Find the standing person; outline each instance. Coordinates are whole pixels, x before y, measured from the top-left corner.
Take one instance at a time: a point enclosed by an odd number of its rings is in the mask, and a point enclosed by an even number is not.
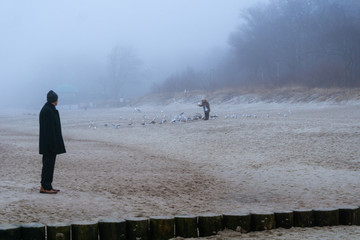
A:
[[[203,99],[201,103],[202,104],[198,104],[199,107],[203,107],[204,111],[204,116],[205,114],[204,120],[208,120],[209,118],[210,109],[210,105],[208,101],[205,99]]]
[[[47,94],[47,101],[43,107],[40,112],[39,119],[40,128],[39,135],[39,153],[43,155],[42,159],[42,163],[41,184],[40,193],[55,194],[61,190],[54,189],[52,185],[55,163],[56,155],[61,154],[66,152],[62,135],[60,119],[58,110],[56,108],[58,101],[58,95],[54,91],[50,90]]]

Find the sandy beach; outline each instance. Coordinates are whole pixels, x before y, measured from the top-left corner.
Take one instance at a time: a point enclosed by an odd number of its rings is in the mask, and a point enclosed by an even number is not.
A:
[[[360,123],[360,103],[347,104],[309,103],[304,104],[270,103],[238,104],[213,104],[211,115],[218,116],[208,121],[197,120],[184,122],[170,123],[173,118],[183,112],[185,116],[190,117],[203,111],[195,105],[173,103],[166,106],[151,105],[138,107],[141,112],[129,107],[105,109],[70,110],[59,108],[67,153],[57,157],[53,186],[62,190],[58,195],[40,195],[41,156],[38,152],[38,111],[0,112],[0,223],[22,223],[35,222],[48,223],[146,216],[213,213],[289,210],[301,208],[335,208],[349,205],[360,206]],[[360,236],[360,226],[277,230],[247,234],[225,231],[214,237],[219,239],[354,239]],[[167,122],[159,125],[164,116]],[[155,118],[156,124],[149,123]]]

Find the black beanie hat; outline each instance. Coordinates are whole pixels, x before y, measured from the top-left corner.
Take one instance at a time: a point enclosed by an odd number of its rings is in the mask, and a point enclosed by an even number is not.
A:
[[[52,103],[57,101],[58,100],[58,96],[54,91],[50,90],[47,94],[47,102]]]

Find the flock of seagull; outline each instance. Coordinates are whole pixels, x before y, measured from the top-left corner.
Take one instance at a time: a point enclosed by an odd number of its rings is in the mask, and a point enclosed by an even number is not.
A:
[[[168,123],[174,124],[190,122],[203,119],[203,115],[201,113],[197,113],[191,116],[186,116],[182,111],[179,115],[175,115],[170,121],[164,113],[165,112],[161,110],[162,118],[158,118],[157,116],[150,118],[145,114],[142,115],[142,120],[139,124],[145,127],[145,126],[155,124],[164,124]],[[249,118],[254,118],[255,120],[259,116],[255,114],[244,114],[240,115],[236,114],[226,114],[223,118],[228,119]],[[128,122],[124,125],[131,126],[136,125],[132,118],[128,119],[126,118],[120,117],[120,120]],[[292,115],[293,113],[290,109],[284,113],[278,112],[277,115],[281,117],[287,118],[287,117]],[[105,127],[112,127],[116,129],[119,129],[121,125],[117,123],[116,124],[112,123],[112,124],[106,123],[102,125]],[[88,127],[94,130],[97,130],[97,125],[94,121],[90,120]],[[133,114],[140,113],[141,115],[142,111],[138,108],[134,108],[132,112]],[[219,116],[216,114],[210,116],[210,120],[216,120]],[[270,114],[266,114],[266,118],[270,118]]]

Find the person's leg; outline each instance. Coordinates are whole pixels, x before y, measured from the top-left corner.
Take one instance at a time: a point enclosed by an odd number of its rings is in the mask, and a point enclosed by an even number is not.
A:
[[[55,154],[53,155],[43,155],[43,162],[41,178],[41,186],[46,190],[50,190],[52,189],[52,185],[54,170],[56,156]]]
[[[205,112],[205,116],[204,120],[208,120],[209,118],[209,112]]]

